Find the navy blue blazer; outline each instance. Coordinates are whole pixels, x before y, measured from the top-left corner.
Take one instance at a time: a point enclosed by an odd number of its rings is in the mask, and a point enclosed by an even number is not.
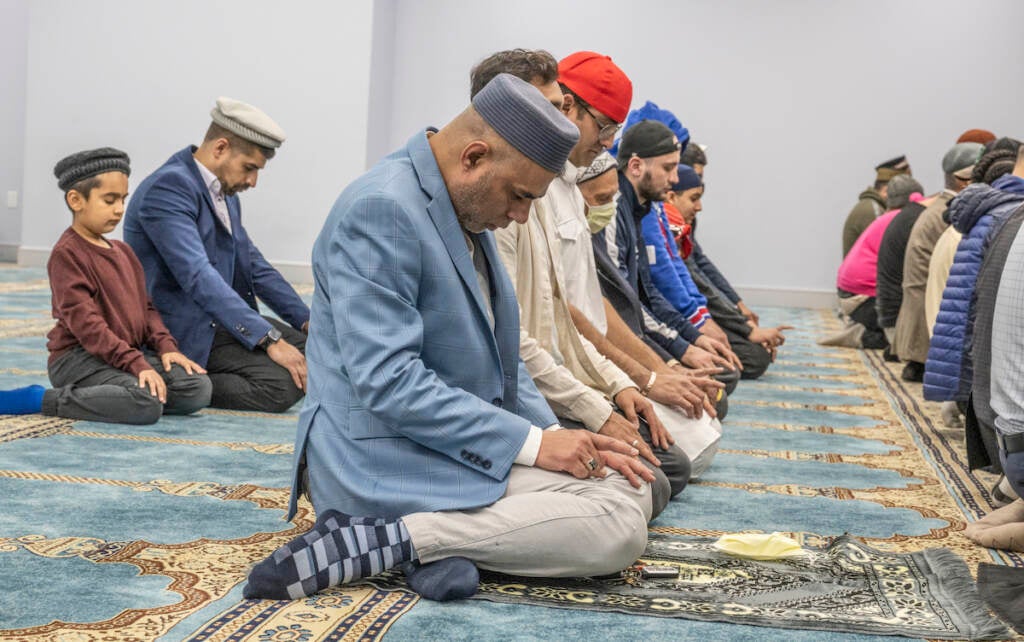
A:
[[[511,467],[532,426],[545,427],[557,422],[519,357],[519,311],[515,294],[490,231],[475,235],[489,268],[493,330],[464,235],[426,135],[422,132],[345,189],[333,207],[313,248],[314,293],[307,356],[309,387],[299,419],[290,513],[294,513],[304,465],[308,473],[310,493],[317,514],[332,508],[353,515],[396,517],[416,512],[465,509],[489,505],[504,495]]]
[[[190,146],[177,153],[141,183],[130,200],[124,219],[124,240],[131,246],[144,268],[148,291],[163,320],[185,355],[202,365],[206,365],[217,326],[222,326],[242,344],[251,349],[272,327],[259,313],[257,297],[297,330],[309,319],[309,310],[291,286],[264,258],[252,242],[241,222],[240,203],[237,195],[225,198],[231,223],[230,233],[218,219],[212,199],[193,158],[195,147]]]

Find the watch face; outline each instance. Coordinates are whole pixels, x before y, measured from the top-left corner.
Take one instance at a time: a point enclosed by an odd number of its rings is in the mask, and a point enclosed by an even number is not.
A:
[[[270,342],[275,342],[279,341],[282,337],[281,331],[275,328],[271,328],[268,332],[267,336]]]

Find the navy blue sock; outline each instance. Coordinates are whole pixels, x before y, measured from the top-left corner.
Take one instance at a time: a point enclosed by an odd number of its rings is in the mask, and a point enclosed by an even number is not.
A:
[[[312,529],[284,545],[250,571],[243,594],[246,599],[298,599],[335,585],[348,583],[377,574],[406,562],[416,560],[409,535],[401,519],[366,518],[352,517],[331,509],[320,516]]]
[[[0,415],[16,415],[31,414],[41,412],[43,395],[46,389],[38,384],[11,390],[0,391]]]
[[[406,565],[405,570],[409,586],[422,597],[437,601],[447,601],[467,598],[476,593],[479,585],[479,572],[472,560],[462,557],[449,557],[431,563],[421,564],[414,562]]]

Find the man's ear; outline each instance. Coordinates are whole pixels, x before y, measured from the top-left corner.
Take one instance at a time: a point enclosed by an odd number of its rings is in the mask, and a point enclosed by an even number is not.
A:
[[[460,164],[463,170],[467,172],[475,171],[491,152],[491,148],[487,142],[482,140],[474,140],[464,147],[460,156]]]
[[[631,175],[637,178],[641,177],[643,175],[644,167],[644,160],[636,156],[632,156],[628,161],[627,168]]]
[[[569,93],[563,93],[563,100],[561,109],[566,116],[568,116],[572,109],[577,104],[575,96]]]
[[[230,141],[226,138],[217,138],[214,142],[211,148],[214,158],[219,159],[230,153],[231,149]]]

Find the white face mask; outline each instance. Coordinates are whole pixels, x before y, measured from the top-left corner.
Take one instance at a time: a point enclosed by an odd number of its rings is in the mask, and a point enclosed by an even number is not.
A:
[[[619,199],[619,194],[616,194],[610,202],[603,205],[596,206],[588,204],[587,220],[589,229],[592,234],[596,234],[605,228],[616,214],[617,206]]]

